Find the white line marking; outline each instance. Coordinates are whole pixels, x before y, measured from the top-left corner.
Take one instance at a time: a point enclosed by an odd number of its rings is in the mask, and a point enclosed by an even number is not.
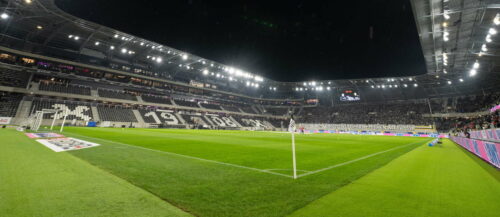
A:
[[[418,142],[416,142],[400,146],[383,151],[375,153],[368,155],[352,160],[338,164],[330,166],[324,168],[309,172],[299,175],[298,174],[298,178],[314,174],[328,170],[338,167],[356,162],[362,160],[378,155],[388,152],[405,147],[415,144],[420,143],[425,143],[421,141]]]
[[[291,171],[294,169],[263,169],[266,171]],[[301,170],[297,169],[297,171],[305,172],[309,172],[311,171],[305,170]]]
[[[229,166],[246,169],[260,172],[291,178],[293,177],[290,175],[283,174],[265,170],[239,165],[211,160],[195,157],[176,153],[157,150],[153,149],[145,148],[140,146],[136,146],[118,142],[103,139],[85,136],[79,134],[64,132],[64,134],[71,134],[78,137],[79,136],[84,137],[90,139],[94,139],[116,144],[145,150],[152,151],[176,156],[181,157],[198,160],[222,165]]]

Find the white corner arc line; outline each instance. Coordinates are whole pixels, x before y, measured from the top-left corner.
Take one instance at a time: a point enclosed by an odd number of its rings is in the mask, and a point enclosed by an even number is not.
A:
[[[201,158],[186,155],[170,152],[163,151],[152,149],[147,148],[139,146],[136,146],[118,142],[97,138],[85,136],[78,134],[65,132],[64,134],[71,134],[78,137],[78,136],[87,138],[99,140],[111,143],[117,144],[134,148],[146,150],[165,154],[181,157],[203,161],[228,166],[245,169],[251,170],[259,172],[271,174],[285,177],[290,178],[293,176],[289,175],[283,174],[261,169],[244,166],[235,164],[228,163],[212,160]]]
[[[324,168],[309,172],[299,175],[298,174],[298,178],[314,174],[328,170],[338,167],[353,163],[358,161],[362,160],[378,155],[388,152],[405,147],[419,143],[425,143],[421,141],[418,142],[416,142],[400,146],[383,151],[375,153],[368,155],[352,160],[338,164],[330,166]]]

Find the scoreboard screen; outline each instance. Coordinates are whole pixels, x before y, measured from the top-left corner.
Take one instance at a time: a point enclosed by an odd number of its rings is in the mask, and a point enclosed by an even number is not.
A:
[[[350,89],[347,89],[342,91],[340,97],[340,101],[359,101],[360,99],[360,98],[359,94],[355,91]]]

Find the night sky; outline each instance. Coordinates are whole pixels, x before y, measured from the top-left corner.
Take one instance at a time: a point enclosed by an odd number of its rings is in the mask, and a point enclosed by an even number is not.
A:
[[[302,0],[275,1],[199,0],[146,0],[142,1],[112,0],[57,0],[59,7],[72,14],[85,19],[212,60],[280,81],[294,81],[399,76],[422,74],[426,71],[415,23],[409,1],[402,0],[324,1]]]

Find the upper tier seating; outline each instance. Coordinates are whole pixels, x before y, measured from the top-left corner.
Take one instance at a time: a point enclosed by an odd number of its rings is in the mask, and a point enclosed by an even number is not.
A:
[[[114,107],[110,107],[102,105],[99,105],[97,108],[99,115],[101,121],[105,121],[124,122],[138,122],[131,108]]]
[[[91,88],[89,87],[79,85],[65,84],[50,82],[41,82],[39,86],[39,90],[46,91],[58,92],[72,94],[87,95],[91,95]]]
[[[145,94],[140,97],[144,100],[143,101],[151,103],[166,104],[170,105],[172,104],[170,98],[162,96],[150,95]]]
[[[221,106],[226,110],[228,111],[237,112],[241,112],[239,108],[240,107],[225,105]]]
[[[6,86],[15,87],[26,88],[28,80],[29,80],[29,73],[7,69],[0,69],[0,86]]]
[[[221,110],[221,107],[219,105],[211,104],[207,104],[203,103],[200,105],[204,108],[208,109]]]
[[[98,92],[99,96],[108,98],[112,98],[119,99],[128,100],[137,101],[137,98],[133,95],[123,92],[111,90],[105,89],[98,89]]]
[[[176,99],[174,100],[177,105],[181,106],[192,107],[199,108],[198,103],[193,101],[189,101],[178,99]]]

